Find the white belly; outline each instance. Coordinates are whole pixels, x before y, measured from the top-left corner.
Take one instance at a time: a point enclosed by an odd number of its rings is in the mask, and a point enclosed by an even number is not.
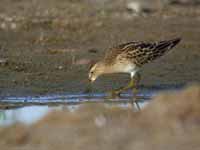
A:
[[[115,66],[116,70],[115,68],[116,72],[132,73],[134,72],[134,73],[138,71],[139,69],[136,65],[129,63],[125,63],[127,64],[123,63],[119,64],[121,63],[115,65],[117,66]]]

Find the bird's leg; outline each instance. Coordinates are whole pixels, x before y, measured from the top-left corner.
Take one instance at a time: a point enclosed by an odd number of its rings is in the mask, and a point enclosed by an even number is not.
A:
[[[131,79],[127,86],[119,88],[120,89],[116,89],[112,91],[111,90],[111,95],[115,97],[115,96],[119,96],[121,92],[122,92],[126,90],[131,89],[134,85],[134,80],[132,77]]]
[[[134,77],[134,86],[132,86],[132,90],[134,97],[138,92],[138,86],[141,79],[141,77],[139,73],[136,73]]]
[[[90,81],[89,83],[86,87],[84,91],[84,93],[91,93],[92,91],[92,83]]]
[[[141,77],[139,73],[138,72],[135,76],[135,87],[134,85],[132,89],[133,95],[132,103],[134,106],[134,102],[135,103],[138,110],[140,110],[140,107],[137,101],[137,97],[136,96],[138,92],[138,86],[141,79]]]
[[[122,92],[129,89],[133,89],[133,91],[136,91],[137,83],[138,85],[140,78],[140,76],[137,72],[136,76],[132,75],[131,74],[131,79],[127,86],[117,89],[111,92],[112,96],[119,96],[121,92]]]

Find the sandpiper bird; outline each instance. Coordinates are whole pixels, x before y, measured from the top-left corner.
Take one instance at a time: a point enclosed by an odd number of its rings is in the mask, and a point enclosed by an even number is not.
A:
[[[155,42],[134,42],[136,41],[126,43],[110,48],[106,53],[103,59],[98,62],[92,66],[89,72],[89,80],[92,82],[96,80],[99,76],[103,74],[114,73],[118,73],[120,72],[125,73],[129,73],[131,78],[129,84],[125,87],[115,90],[112,91],[112,95],[119,95],[122,91],[130,89],[133,89],[133,93],[136,89],[137,85],[138,84],[140,80],[140,76],[138,72],[143,65],[156,59],[163,55],[168,51],[171,49],[180,42],[181,38],[177,38],[171,40]]]

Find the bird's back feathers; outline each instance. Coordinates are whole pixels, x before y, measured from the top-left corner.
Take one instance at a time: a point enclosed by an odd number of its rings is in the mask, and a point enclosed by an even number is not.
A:
[[[130,42],[119,45],[112,48],[107,51],[105,55],[104,60],[108,64],[110,64],[115,63],[116,59],[120,60],[124,60],[125,59],[130,61],[139,66],[140,66],[146,63],[150,62],[163,55],[168,51],[171,49],[180,42],[181,39],[180,38],[176,38],[176,39],[166,41],[154,42]]]

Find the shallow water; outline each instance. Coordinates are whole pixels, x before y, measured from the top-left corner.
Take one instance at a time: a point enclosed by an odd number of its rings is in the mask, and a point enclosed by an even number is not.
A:
[[[18,96],[16,97],[14,96],[0,97],[0,104],[17,104],[15,105],[21,104],[25,105],[34,104],[38,105],[55,104],[77,104],[89,102],[116,102],[126,102],[130,101],[133,97],[132,93],[129,91],[130,92],[120,94],[120,97],[114,98],[110,97],[108,94],[104,93],[79,93],[73,94],[69,93],[61,94],[51,94],[39,96]],[[159,86],[144,88],[146,87],[142,87],[138,90],[139,92],[138,93],[135,97],[137,101],[144,101],[148,100],[153,96],[160,92],[165,91],[174,90],[178,90],[183,88],[183,85],[178,86],[176,85],[159,85]]]
[[[127,95],[123,95],[123,97],[114,99],[108,99],[109,101],[105,100],[105,95],[103,94],[95,94],[93,95],[81,94],[79,95],[64,95],[60,96],[60,95],[56,96],[56,95],[40,97],[10,97],[6,99],[2,100],[2,103],[7,106],[8,109],[4,109],[0,110],[0,126],[5,126],[17,123],[31,124],[42,118],[44,116],[49,112],[55,110],[60,110],[60,111],[64,110],[75,111],[81,104],[86,103],[90,104],[91,103],[103,103],[108,106],[117,106],[125,108],[129,107],[131,104],[131,97]],[[139,96],[136,98],[141,100],[136,104],[132,106],[137,108],[137,104],[141,108],[143,108],[150,98],[150,95],[142,95],[144,96]]]
[[[132,106],[133,95],[129,93],[122,94],[120,97],[116,98],[109,98],[107,94],[102,93],[82,94],[66,94],[58,95],[54,94],[41,96],[37,96],[31,97],[32,96],[20,97],[7,97],[1,98],[0,103],[2,109],[0,109],[0,125],[4,126],[5,125],[10,125],[16,123],[32,124],[33,123],[40,119],[44,116],[49,112],[53,110],[65,110],[74,111],[81,105],[79,104],[89,103],[87,104],[94,103],[103,103],[106,105],[111,106],[116,105],[120,107],[126,108],[130,106],[132,107],[139,108],[137,107],[142,108],[146,106],[149,102],[152,96],[153,96],[160,92],[161,91],[172,90],[176,89],[177,90],[179,89],[172,87],[171,88],[167,87],[168,88],[152,89],[141,89],[140,91],[134,99],[138,102],[133,104]]]
[[[58,110],[60,111],[64,110],[75,111],[81,105],[69,105],[51,106],[40,106],[32,105],[34,106],[29,106],[13,109],[4,110],[0,110],[0,126],[6,126],[11,125],[15,123],[22,123],[28,125],[32,124],[36,122],[46,115],[49,112],[54,110]],[[124,107],[125,108],[130,106],[129,104],[125,103],[120,103],[122,104],[116,104],[120,107]],[[142,108],[148,103],[144,102],[142,103],[137,103],[141,106],[139,107]],[[112,106],[112,104],[108,104],[108,106]],[[114,105],[116,105],[115,103]]]

